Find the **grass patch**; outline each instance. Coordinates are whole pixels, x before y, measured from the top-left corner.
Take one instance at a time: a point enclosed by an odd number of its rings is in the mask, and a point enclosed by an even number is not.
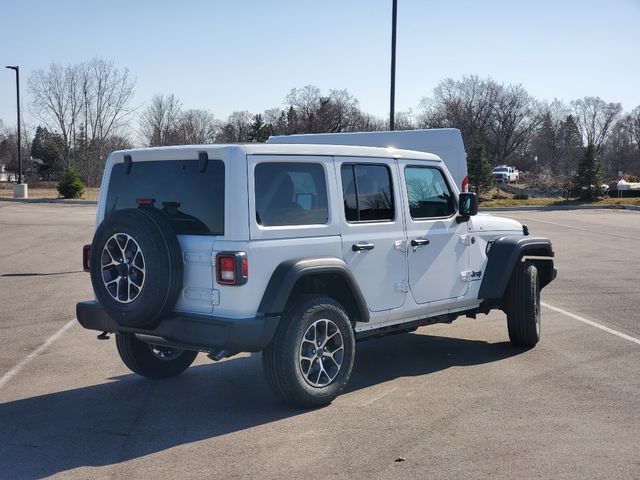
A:
[[[30,199],[55,199],[60,198],[59,193],[56,188],[28,188],[28,195]],[[84,200],[98,200],[99,188],[86,188],[81,198]],[[13,184],[10,188],[0,188],[0,197],[9,198],[13,197]]]
[[[519,200],[512,198],[505,198],[497,200],[493,199],[489,200],[481,200],[480,207],[497,207],[530,206],[550,206],[573,205],[599,205],[603,206],[620,205],[640,205],[640,197],[632,198],[606,198],[591,202],[587,202],[579,200],[568,200],[560,198],[532,198]]]

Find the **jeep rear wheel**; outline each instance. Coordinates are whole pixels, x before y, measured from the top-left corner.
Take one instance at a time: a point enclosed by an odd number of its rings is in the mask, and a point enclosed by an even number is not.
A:
[[[173,377],[178,375],[187,369],[193,362],[197,356],[198,352],[194,351],[184,350],[173,347],[154,345],[138,340],[133,333],[116,333],[116,344],[118,352],[122,360],[129,369],[135,373],[148,378],[155,379],[161,379]]]
[[[355,341],[353,328],[343,307],[331,298],[319,295],[304,296],[284,313],[273,340],[263,352],[263,365],[269,385],[277,397],[285,402],[298,407],[311,408],[329,404],[339,395],[348,382],[354,362]]]
[[[514,269],[507,291],[506,306],[508,333],[511,343],[518,346],[529,347],[535,346],[540,339],[541,327],[540,302],[540,292],[538,270],[532,262],[519,262]]]

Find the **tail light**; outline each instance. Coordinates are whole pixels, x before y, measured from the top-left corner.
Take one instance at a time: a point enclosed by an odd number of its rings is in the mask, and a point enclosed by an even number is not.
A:
[[[83,270],[86,272],[90,272],[90,267],[91,249],[91,245],[84,245],[83,248],[82,262],[83,266]]]
[[[469,178],[470,177],[466,176],[465,177],[462,182],[461,187],[461,192],[468,192]]]
[[[218,284],[225,285],[242,285],[246,283],[248,279],[248,262],[246,253],[242,252],[221,252],[216,255],[216,279]]]

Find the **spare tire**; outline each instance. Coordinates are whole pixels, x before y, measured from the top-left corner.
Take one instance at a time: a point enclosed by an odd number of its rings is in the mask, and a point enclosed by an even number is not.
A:
[[[113,212],[98,227],[94,236],[91,249],[92,255],[90,266],[91,280],[96,297],[113,319],[123,326],[152,328],[156,326],[159,319],[173,308],[182,289],[183,277],[182,251],[169,221],[163,213],[152,207],[141,207],[136,209],[125,209]]]

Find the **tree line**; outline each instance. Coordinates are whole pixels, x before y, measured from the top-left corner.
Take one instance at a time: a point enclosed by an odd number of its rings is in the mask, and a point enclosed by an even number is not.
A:
[[[171,92],[155,94],[143,107],[134,106],[135,80],[127,68],[121,69],[112,62],[98,58],[85,62],[64,66],[54,63],[47,68],[34,71],[28,79],[27,89],[31,99],[28,110],[37,122],[35,130],[25,129],[22,158],[35,159],[26,167],[32,178],[58,180],[67,167],[74,166],[89,185],[99,185],[106,156],[113,150],[135,146],[156,146],[186,144],[263,142],[272,135],[385,130],[388,126],[387,120],[364,112],[355,96],[345,89],[330,89],[327,93],[312,85],[291,89],[284,99],[283,104],[261,112],[235,111],[225,119],[218,119],[211,111],[204,109],[184,109],[180,99]],[[457,128],[461,130],[467,152],[486,156],[487,166],[506,164],[535,173],[536,182],[544,189],[566,188],[576,177],[588,146],[592,146],[599,171],[605,179],[614,179],[619,171],[640,176],[640,105],[626,114],[619,103],[607,102],[598,97],[586,97],[566,103],[560,100],[542,101],[530,95],[522,85],[503,84],[493,79],[469,75],[457,79],[448,78],[441,81],[429,96],[422,99],[416,110],[397,114],[396,129],[434,128]],[[4,127],[0,120],[0,163],[14,168],[17,155],[15,133]]]

